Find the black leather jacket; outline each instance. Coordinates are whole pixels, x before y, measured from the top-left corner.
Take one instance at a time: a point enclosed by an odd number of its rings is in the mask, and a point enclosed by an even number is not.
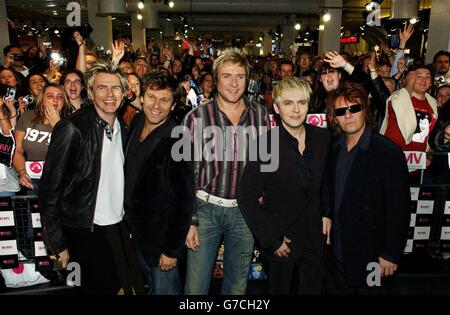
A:
[[[98,186],[100,178],[101,157],[104,129],[107,123],[99,117],[93,105],[89,105],[57,123],[53,130],[51,142],[48,151],[39,190],[39,198],[41,218],[44,234],[44,242],[50,255],[59,253],[67,248],[66,239],[63,232],[62,226],[89,229],[93,227],[94,214],[96,203]],[[126,127],[121,122],[121,132],[123,145],[128,132]]]

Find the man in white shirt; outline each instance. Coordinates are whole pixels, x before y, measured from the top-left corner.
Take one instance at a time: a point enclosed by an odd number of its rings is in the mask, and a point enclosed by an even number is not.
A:
[[[123,220],[124,214],[124,174],[123,170],[124,158],[123,147],[126,131],[124,125],[118,120],[116,113],[122,104],[128,89],[127,80],[118,67],[104,62],[97,62],[86,74],[88,96],[93,105],[84,107],[68,118],[59,122],[54,129],[46,160],[39,193],[44,240],[51,258],[60,263],[64,269],[69,260],[79,263],[81,268],[81,292],[87,294],[131,294],[142,293],[142,277],[133,252],[127,227]]]

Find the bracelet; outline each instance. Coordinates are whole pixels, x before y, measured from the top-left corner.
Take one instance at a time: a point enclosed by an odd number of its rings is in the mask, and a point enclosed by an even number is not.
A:
[[[15,115],[9,117],[9,119],[15,118],[18,114],[18,113],[17,109]]]
[[[18,170],[17,172],[18,174],[22,171],[25,171],[26,173],[26,169],[23,168],[23,169]]]

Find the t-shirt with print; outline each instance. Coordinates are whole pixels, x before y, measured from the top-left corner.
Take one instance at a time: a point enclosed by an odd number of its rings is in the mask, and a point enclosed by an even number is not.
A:
[[[41,123],[32,123],[32,119],[36,116],[34,111],[26,111],[20,117],[18,121],[16,126],[16,130],[25,132],[25,134],[22,145],[25,153],[26,161],[44,161],[47,153],[49,144],[51,139],[52,127],[50,124],[45,125]]]
[[[388,106],[388,125],[385,134],[385,136],[389,138],[400,146],[403,151],[417,151],[424,152],[426,151],[429,135],[436,123],[436,117],[431,107],[426,100],[420,100],[412,96],[412,103],[414,108],[416,119],[416,129],[411,141],[408,145],[406,145],[397,123],[397,119],[390,102]]]

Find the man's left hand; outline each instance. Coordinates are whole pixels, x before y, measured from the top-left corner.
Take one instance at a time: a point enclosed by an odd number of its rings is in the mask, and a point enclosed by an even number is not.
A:
[[[382,277],[388,276],[392,276],[397,270],[397,264],[390,262],[386,260],[381,257],[379,257],[380,273]]]
[[[331,244],[330,237],[331,230],[332,224],[332,220],[326,217],[322,217],[322,226],[323,230],[322,233],[327,236],[327,239],[326,244],[329,245]]]
[[[167,256],[163,254],[160,255],[159,265],[161,270],[164,271],[169,271],[173,269],[176,266],[177,262],[177,258],[172,258]]]

